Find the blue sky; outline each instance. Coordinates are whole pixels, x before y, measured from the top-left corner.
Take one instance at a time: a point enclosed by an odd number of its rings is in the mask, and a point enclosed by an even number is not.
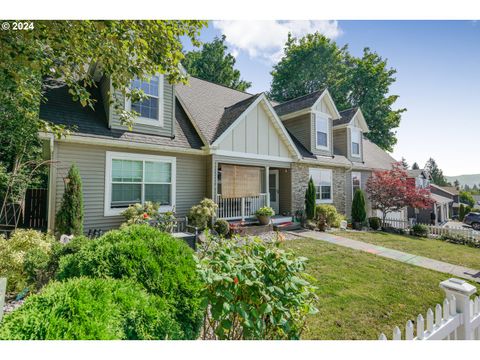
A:
[[[289,30],[298,36],[318,30],[334,40],[340,45],[348,44],[351,54],[360,55],[364,47],[369,47],[388,60],[389,66],[397,69],[396,82],[391,88],[391,93],[401,96],[395,106],[407,108],[407,112],[403,114],[401,124],[397,131],[398,142],[392,155],[399,160],[403,155],[411,165],[416,160],[422,167],[429,157],[433,157],[448,176],[470,173],[480,173],[480,164],[478,157],[480,144],[480,22],[470,21],[350,21],[212,21],[199,37],[203,41],[211,41],[216,35],[226,34],[230,51],[236,56],[238,68],[244,79],[253,82],[249,92],[255,93],[269,90],[272,66],[282,56],[282,46]]]

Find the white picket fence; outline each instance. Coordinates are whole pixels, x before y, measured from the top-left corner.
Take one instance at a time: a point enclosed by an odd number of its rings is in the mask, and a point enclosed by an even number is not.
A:
[[[417,316],[416,323],[416,336],[414,336],[414,326],[411,320],[407,321],[403,338],[401,330],[398,326],[393,329],[392,340],[480,340],[480,301],[478,296],[470,297],[476,293],[476,288],[463,280],[452,278],[440,283],[440,287],[445,291],[446,295],[443,305],[437,304],[434,310],[428,309],[426,316],[426,325],[425,319],[421,314]],[[382,333],[378,340],[387,340],[387,336]]]

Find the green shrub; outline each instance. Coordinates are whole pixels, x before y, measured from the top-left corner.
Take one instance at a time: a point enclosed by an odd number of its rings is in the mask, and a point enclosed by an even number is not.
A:
[[[313,220],[315,217],[316,195],[316,189],[312,178],[310,177],[307,187],[305,195],[305,213],[308,220]]]
[[[65,188],[60,208],[56,216],[56,226],[57,230],[60,234],[75,235],[83,235],[83,219],[84,215],[83,208],[83,204],[82,181],[77,167],[74,163],[71,167],[65,180]]]
[[[307,258],[296,257],[292,252],[280,249],[277,243],[269,244],[259,239],[246,238],[218,241],[208,236],[206,241],[200,245],[199,252],[201,259],[199,272],[205,285],[204,290],[206,305],[203,339],[298,339],[305,325],[306,316],[317,311],[314,305],[317,298],[309,281],[313,278],[304,273]]]
[[[366,219],[365,199],[363,191],[361,189],[357,189],[355,192],[353,199],[352,204],[351,210],[352,222],[357,223],[364,223]]]
[[[412,228],[412,234],[415,236],[424,237],[428,237],[429,231],[428,226],[423,224],[415,224]]]
[[[275,213],[274,209],[268,206],[266,206],[259,208],[255,213],[256,216],[262,216],[271,217],[275,215]]]
[[[474,207],[475,203],[475,199],[473,198],[472,194],[467,191],[460,191],[459,196],[460,203],[461,202],[467,204],[470,208]]]
[[[343,219],[344,221],[344,216],[338,213],[336,207],[332,205],[328,204],[318,204],[315,209],[316,218],[317,222],[322,216],[329,227],[333,227],[337,228],[340,227],[340,223]]]
[[[115,339],[182,339],[182,332],[172,315],[172,306],[163,298],[147,293],[139,284],[124,280],[77,278],[62,283],[53,282],[44,288],[41,293],[30,296],[20,308],[5,317],[0,328],[0,339],[11,340],[78,340],[94,339],[98,340]]]
[[[131,205],[125,210],[121,213],[124,217],[128,225],[149,223],[150,220],[158,215],[159,208],[159,204],[147,201],[143,204],[138,203]]]
[[[61,280],[78,276],[122,278],[130,278],[142,284],[148,292],[164,297],[171,302],[175,309],[175,315],[187,339],[194,339],[198,336],[201,323],[201,300],[200,295],[201,285],[199,277],[196,271],[196,264],[193,252],[184,242],[147,225],[132,225],[119,230],[110,231],[99,238],[92,241],[75,254],[62,257],[57,277]]]
[[[204,198],[198,205],[192,206],[188,213],[187,217],[190,224],[201,229],[209,228],[213,224],[213,220],[215,219],[218,206],[212,199]]]
[[[381,219],[378,217],[371,217],[368,219],[370,228],[374,230],[378,230],[381,226]]]
[[[459,211],[459,221],[463,221],[466,214],[465,210],[465,206],[464,204],[460,204]]]
[[[42,233],[34,230],[28,230],[18,229],[12,233],[8,240],[4,236],[0,235],[0,277],[7,277],[7,292],[19,292],[29,285],[28,275],[25,269],[25,261],[29,252],[35,253],[37,257],[43,261],[51,255],[52,247],[55,243],[55,238],[51,235]],[[36,269],[36,264],[32,266]],[[42,264],[37,265],[42,267]]]
[[[227,220],[219,219],[215,222],[214,227],[214,229],[218,234],[219,235],[224,237],[228,235],[230,231],[230,226]]]

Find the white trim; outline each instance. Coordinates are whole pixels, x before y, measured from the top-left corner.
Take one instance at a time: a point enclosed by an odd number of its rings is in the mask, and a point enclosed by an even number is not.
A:
[[[268,174],[268,178],[271,174],[277,175],[275,177],[275,186],[276,196],[275,207],[274,209],[276,214],[280,213],[279,212],[279,197],[280,193],[279,184],[279,171],[278,169],[274,170],[267,169]],[[270,187],[269,189],[270,184],[269,179],[266,185],[267,185],[267,189],[266,189],[268,200],[267,202],[269,206],[273,208],[271,198],[269,194],[270,194]]]
[[[318,150],[325,150],[329,151],[331,142],[330,135],[330,115],[317,111],[313,111],[314,117],[315,144],[315,148]],[[327,144],[326,146],[320,145],[318,145],[318,138],[317,121],[321,120],[325,121],[326,125],[326,134]]]
[[[165,206],[160,206],[160,212],[171,211],[175,208],[176,200],[176,158],[174,157],[153,155],[106,151],[105,162],[105,176],[104,199],[104,217],[113,216],[119,216],[126,208],[111,208],[110,203],[112,188],[111,184],[112,172],[112,159],[119,159],[143,161],[168,162],[171,164],[171,205]],[[142,190],[142,203],[144,194]]]
[[[274,120],[274,123],[276,123],[278,128],[284,136],[288,146],[290,147],[291,152],[295,155],[298,160],[301,156],[289,135],[288,134],[280,119],[272,107],[270,103],[266,97],[264,93],[262,93],[243,113],[239,115],[235,121],[209,146],[212,148],[216,148],[225,138],[243,119],[245,114],[247,114],[261,102],[263,101],[266,105]],[[256,155],[248,153],[248,157],[253,157],[250,155]],[[292,161],[292,159],[289,160]]]
[[[352,194],[352,201],[354,196],[353,185],[353,181],[354,175],[358,177],[359,181],[359,187],[361,190],[362,186],[361,172],[356,171],[352,171],[351,174],[351,181],[350,179]]]
[[[289,120],[289,119],[297,117],[301,115],[307,114],[311,112],[311,108],[306,108],[294,112],[285,114],[286,115],[281,115],[280,118],[282,121]]]
[[[333,203],[333,173],[332,169],[321,168],[317,167],[319,168],[309,168],[309,177],[312,177],[313,180],[312,171],[316,171],[323,172],[321,171],[327,172],[329,173],[330,181],[330,199],[316,199],[316,204],[329,204]],[[317,186],[315,183],[314,181],[315,186]]]
[[[147,125],[159,127],[164,127],[164,110],[163,112],[164,106],[164,78],[163,74],[156,74],[159,78],[159,87],[158,92],[159,90],[158,101],[158,120],[149,118],[139,117],[135,118],[134,125],[137,124]],[[127,111],[131,111],[131,99],[127,97],[125,99],[125,108]],[[126,90],[130,92],[130,88]],[[147,95],[150,96],[152,95]]]
[[[209,154],[216,154],[214,155],[233,157],[245,159],[257,159],[269,161],[275,161],[286,162],[291,163],[296,161],[291,158],[282,157],[269,155],[266,155],[250,153],[238,152],[226,150],[221,150],[211,149]]]
[[[329,101],[331,106],[332,106],[334,114],[333,119],[339,119],[342,117],[341,116],[335,104],[331,95],[328,90],[329,89],[325,89],[321,95],[310,108],[311,109],[315,108],[322,100],[326,95]],[[331,114],[327,114],[330,116],[331,116]]]

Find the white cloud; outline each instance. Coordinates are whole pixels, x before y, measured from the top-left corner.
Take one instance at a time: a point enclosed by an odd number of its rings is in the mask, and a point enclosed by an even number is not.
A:
[[[213,26],[226,35],[226,41],[236,56],[241,52],[245,52],[252,58],[259,58],[271,62],[277,62],[283,54],[283,48],[289,32],[296,37],[300,37],[308,33],[312,33],[317,31],[332,39],[338,38],[342,32],[337,21],[318,20],[316,21],[309,20],[301,21],[250,21],[235,20],[231,21],[213,21]]]

